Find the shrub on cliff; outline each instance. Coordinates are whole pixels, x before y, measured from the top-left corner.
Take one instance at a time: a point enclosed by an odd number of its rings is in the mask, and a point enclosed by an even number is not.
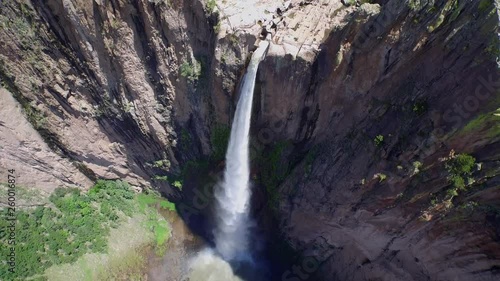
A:
[[[182,63],[180,67],[180,74],[181,76],[186,78],[191,82],[198,80],[198,79],[201,74],[201,63],[195,60],[193,63],[185,62]]]
[[[465,182],[466,178],[472,174],[472,170],[475,164],[475,158],[469,155],[465,154],[459,154],[454,157],[448,160],[446,164],[446,168],[449,174],[449,178],[450,180],[456,188],[463,189],[465,188]]]

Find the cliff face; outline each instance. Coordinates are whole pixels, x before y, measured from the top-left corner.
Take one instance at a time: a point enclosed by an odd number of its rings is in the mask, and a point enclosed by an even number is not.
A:
[[[89,178],[122,178],[135,185],[148,186],[151,180],[179,167],[178,160],[208,154],[210,149],[207,140],[210,126],[214,121],[215,112],[228,112],[227,108],[213,111],[211,89],[224,100],[230,94],[238,77],[231,73],[222,79],[227,87],[213,86],[215,78],[211,73],[216,36],[210,23],[214,18],[208,15],[200,1],[44,1],[3,1],[1,9],[2,37],[1,57],[3,86],[9,89],[21,103],[31,122],[55,151],[73,161],[83,174]],[[175,155],[179,136],[184,131],[195,136],[191,145],[180,155]],[[88,185],[69,176],[66,184]],[[164,182],[156,180],[154,186],[167,186]],[[13,152],[4,150],[5,155]]]
[[[261,71],[263,106],[271,111],[259,121],[271,128],[276,140],[289,142],[280,153],[286,159],[279,164],[288,166],[283,173],[283,182],[278,189],[278,214],[282,229],[293,245],[320,264],[318,276],[328,276],[332,280],[497,280],[499,272],[499,168],[498,93],[498,14],[491,1],[428,1],[384,1],[381,6],[365,4],[345,16],[329,35],[312,61],[284,59],[279,55],[268,56]],[[453,195],[451,163],[465,157],[458,152],[474,155],[477,164],[472,169],[468,185]],[[303,272],[310,274],[314,266],[302,265]],[[289,274],[290,278],[304,278],[298,274]]]
[[[12,0],[1,3],[0,56],[2,85],[17,99],[27,118],[42,137],[30,141],[6,136],[33,130],[26,121],[1,127],[1,165],[7,167],[35,166],[22,177],[24,185],[37,186],[37,176],[45,178],[43,188],[50,190],[50,183],[88,187],[95,178],[119,178],[141,187],[152,186],[173,197],[188,196],[196,186],[186,186],[184,195],[164,179],[182,176],[187,163],[219,154],[218,131],[229,126],[236,99],[234,93],[251,49],[262,28],[254,21],[261,19],[273,44],[259,71],[253,124],[254,174],[257,193],[262,189],[288,243],[313,263],[301,273],[285,273],[287,280],[335,280],[496,280],[500,266],[499,176],[500,153],[498,120],[498,1],[409,1],[382,0],[353,6],[339,1],[291,1],[285,5],[271,1],[207,1],[138,1]],[[6,92],[2,92],[2,118],[20,113]],[[452,167],[466,156],[470,153],[476,160],[457,176]],[[244,12],[250,4],[255,14]],[[463,184],[451,181],[462,177]]]

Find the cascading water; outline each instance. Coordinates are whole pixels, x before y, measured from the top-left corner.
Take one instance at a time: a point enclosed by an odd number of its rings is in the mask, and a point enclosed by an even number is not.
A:
[[[268,41],[262,41],[257,49],[253,54],[242,84],[240,96],[232,125],[230,138],[226,156],[226,167],[222,183],[215,189],[217,225],[214,234],[217,254],[211,249],[206,249],[200,252],[192,261],[190,265],[190,272],[188,280],[195,281],[241,281],[242,279],[234,274],[229,262],[252,262],[248,239],[251,220],[249,214],[250,207],[249,172],[249,133],[254,89],[258,65],[264,57],[269,45]]]
[[[240,95],[232,125],[230,138],[228,148],[226,154],[226,165],[223,182],[215,191],[217,219],[217,227],[214,232],[215,237],[216,249],[219,253],[226,261],[249,260],[250,258],[248,243],[249,227],[250,223],[249,210],[250,193],[249,182],[249,133],[252,109],[253,95],[258,67],[260,62],[264,57],[269,45],[268,41],[262,41],[257,49],[253,54],[245,76],[243,82]]]

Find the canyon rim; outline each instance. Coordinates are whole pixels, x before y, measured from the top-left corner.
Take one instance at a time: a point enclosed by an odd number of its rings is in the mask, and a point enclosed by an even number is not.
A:
[[[145,214],[131,217],[116,227],[110,222],[110,246],[119,228],[142,234],[134,223],[154,217],[160,224],[151,227],[162,243],[164,229],[169,229],[172,253],[182,253],[173,257],[165,256],[167,272],[153,275],[146,264],[157,259],[144,254],[137,272],[98,278],[114,280],[175,280],[173,273],[203,245],[214,246],[214,186],[221,180],[230,131],[242,79],[257,43],[267,37],[271,45],[256,75],[250,134],[250,178],[252,194],[250,215],[256,220],[255,237],[261,241],[256,250],[271,266],[271,280],[497,280],[500,275],[500,197],[499,0],[375,0],[371,1],[301,0],[284,1],[186,0],[4,0],[0,2],[0,101],[0,173],[2,213],[8,206],[9,170],[15,170],[18,211],[36,221],[36,207],[52,209],[67,206],[55,196],[63,190],[78,190],[61,197],[95,202],[80,208],[92,212],[114,209],[120,217],[130,211],[117,206],[103,207],[98,195],[123,194],[122,189],[132,190]],[[56,261],[45,271],[38,271],[34,278],[56,279]],[[131,237],[139,249],[146,249],[138,236],[149,236],[147,228],[143,234]],[[189,228],[177,227],[171,217],[178,215]],[[164,218],[161,206],[175,205]],[[1,236],[2,254],[6,251],[7,236]],[[71,241],[77,237],[77,228],[64,239]],[[127,182],[115,186],[98,180]],[[18,267],[26,256],[18,251]],[[49,241],[38,252],[50,251]],[[7,272],[8,264],[2,259],[2,272]],[[25,224],[18,222],[19,238]]]

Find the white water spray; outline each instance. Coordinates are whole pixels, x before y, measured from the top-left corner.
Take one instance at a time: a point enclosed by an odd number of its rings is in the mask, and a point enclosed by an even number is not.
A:
[[[241,260],[249,260],[248,236],[250,222],[249,211],[250,192],[249,187],[249,133],[254,89],[258,66],[264,57],[269,45],[268,41],[262,41],[257,49],[253,54],[245,76],[243,82],[240,95],[232,125],[230,138],[228,148],[226,154],[226,167],[222,184],[215,190],[217,219],[217,227],[214,233],[215,237],[216,249],[223,258],[228,261]]]

